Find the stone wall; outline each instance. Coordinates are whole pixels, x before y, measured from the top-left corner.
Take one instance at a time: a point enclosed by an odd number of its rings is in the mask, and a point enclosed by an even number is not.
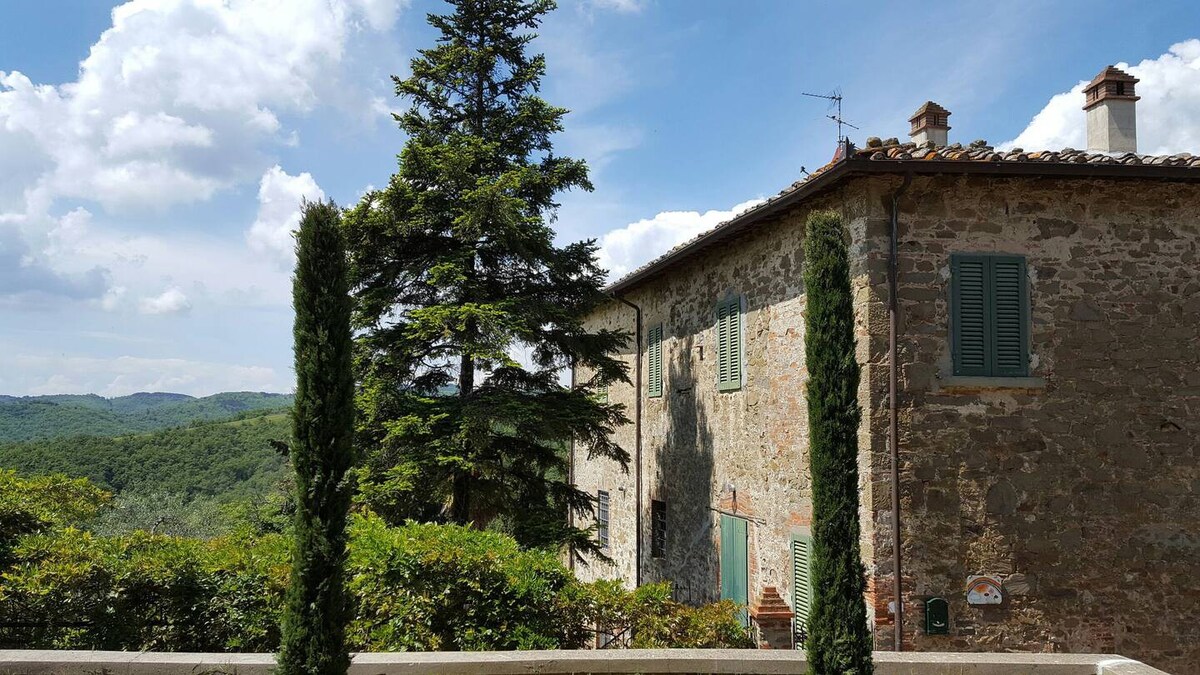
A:
[[[899,408],[906,647],[934,651],[1124,652],[1174,672],[1197,673],[1200,669],[1200,418],[1200,186],[1146,181],[917,176],[900,202]],[[801,248],[807,208],[842,210],[849,227],[862,379],[863,428],[860,433],[863,545],[877,649],[892,647],[892,539],[888,445],[887,261],[890,195],[901,183],[899,175],[852,179],[773,222],[765,222],[637,287],[627,297],[642,307],[645,327],[664,322],[664,397],[644,401],[644,581],[674,579],[684,600],[705,601],[719,596],[719,512],[735,513],[750,522],[750,596],[771,585],[791,602],[790,537],[809,525]],[[1032,320],[1030,378],[1000,381],[952,377],[948,312],[949,260],[953,252],[1005,252],[1027,257]],[[586,488],[611,490],[615,567],[594,563],[579,574],[633,579],[634,471],[624,474],[609,462],[584,462],[579,448],[576,478]],[[733,292],[745,297],[746,382],[738,393],[716,391],[712,305]],[[1006,586],[1003,605],[974,607],[965,602],[966,579],[978,574],[998,576]],[[668,502],[667,557],[657,561],[649,556],[649,510],[652,497]],[[922,631],[924,599],[942,596],[950,602],[950,635],[929,637]],[[633,310],[615,303],[593,318],[597,325],[633,327]],[[633,408],[633,388],[613,386],[609,395]],[[633,452],[633,426],[620,430],[620,441]]]
[[[642,363],[643,439],[643,582],[672,580],[679,599],[697,603],[719,599],[719,522],[722,512],[748,520],[749,593],[752,604],[765,587],[775,587],[791,603],[791,536],[807,532],[811,516],[807,462],[807,413],[803,391],[807,377],[803,356],[802,232],[807,208],[740,235],[736,243],[707,253],[665,275],[652,280],[625,296],[643,310],[643,329],[663,323],[663,397],[646,397],[646,362]],[[611,460],[584,461],[586,448],[576,448],[576,484],[590,492],[606,488],[612,495],[612,565],[596,562],[577,568],[579,577],[633,579],[635,470],[626,475]],[[717,388],[714,312],[717,301],[737,295],[743,300],[744,380],[741,390],[721,393]],[[666,502],[668,529],[664,558],[651,557],[649,526],[651,499]],[[851,222],[863,222],[862,214],[878,208],[838,192],[806,207],[841,209]],[[634,329],[635,313],[615,301],[592,317],[590,326]],[[632,385],[610,386],[610,400],[626,404],[630,418],[635,414]],[[633,424],[619,431],[618,441],[633,454]],[[870,556],[870,519],[864,509],[864,554]],[[865,276],[855,276],[856,290],[864,298],[868,287]],[[871,444],[864,422],[864,462]],[[864,495],[871,493],[864,471]],[[624,357],[633,366],[632,348]]]
[[[406,652],[353,654],[347,675],[501,675],[598,673],[737,673],[743,675],[804,675],[808,670],[803,652],[717,649],[614,649],[606,650],[537,650],[502,652]],[[275,655],[267,653],[232,654],[45,650],[0,650],[0,675],[94,675],[101,672],[116,675],[194,675],[198,673],[250,675],[269,675],[277,670]],[[1036,672],[1042,675],[1166,675],[1137,661],[1111,655],[944,654],[875,653],[875,672],[881,675],[992,675],[999,672]]]
[[[904,584],[907,591],[906,636],[918,650],[1118,651],[1177,673],[1200,673],[1200,418],[1200,187],[1180,184],[1052,179],[1000,179],[946,176],[915,179],[902,202],[899,280],[902,323],[899,350]],[[948,314],[949,254],[978,251],[1014,253],[1027,256],[1032,320],[1030,381],[953,379]],[[1003,578],[1007,597],[1000,606],[969,607],[964,595],[967,577],[978,573]],[[942,596],[950,601],[950,636],[926,636],[921,631],[923,597]],[[890,566],[882,559],[875,567],[877,585],[890,584]],[[890,507],[876,500],[876,516],[890,515]],[[879,646],[890,644],[890,630],[879,631]],[[876,181],[870,191],[882,195],[890,186]],[[878,283],[872,294],[886,299],[886,284]],[[886,410],[886,398],[876,396],[871,405]]]

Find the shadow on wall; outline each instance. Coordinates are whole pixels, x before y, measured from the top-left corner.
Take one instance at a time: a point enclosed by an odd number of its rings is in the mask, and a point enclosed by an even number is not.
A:
[[[649,477],[650,499],[666,502],[665,557],[653,558],[653,544],[646,549],[648,578],[672,581],[675,599],[688,604],[702,604],[719,599],[718,553],[714,541],[714,519],[710,503],[714,488],[713,439],[704,407],[698,403],[693,361],[696,356],[695,335],[674,336],[664,391],[667,426],[663,438],[649,438],[656,459],[654,475]]]

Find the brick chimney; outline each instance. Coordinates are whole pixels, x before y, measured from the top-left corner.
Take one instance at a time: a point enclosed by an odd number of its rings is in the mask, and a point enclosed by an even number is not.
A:
[[[1087,132],[1087,147],[1088,151],[1116,153],[1137,152],[1136,131],[1136,102],[1140,97],[1135,95],[1134,87],[1138,79],[1110,65],[1096,76],[1084,89]]]
[[[948,132],[950,128],[948,124],[948,118],[951,113],[940,105],[931,101],[926,101],[914,114],[909,120],[911,124],[910,139],[919,146],[931,140],[937,146],[943,146],[948,145]]]

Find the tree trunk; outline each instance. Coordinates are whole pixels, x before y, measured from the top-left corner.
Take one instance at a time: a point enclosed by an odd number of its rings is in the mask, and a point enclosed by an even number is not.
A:
[[[466,526],[471,522],[471,482],[470,469],[458,468],[453,478],[452,489],[451,518],[455,524]],[[472,358],[466,355],[462,355],[460,363],[459,384],[459,397],[466,397],[473,391],[474,387],[475,366]],[[470,439],[466,439],[462,454],[469,459],[473,456]]]

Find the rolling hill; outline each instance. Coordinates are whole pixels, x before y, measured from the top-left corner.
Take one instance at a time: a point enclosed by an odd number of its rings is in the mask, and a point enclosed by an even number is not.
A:
[[[95,395],[56,395],[25,397],[0,396],[0,443],[84,436],[113,436],[154,431],[198,422],[227,420],[255,412],[288,409],[292,403],[292,395],[254,392],[225,392],[202,398],[170,393],[138,393],[123,397],[107,398]]]
[[[214,422],[201,422],[181,427],[116,437],[79,436],[0,444],[0,468],[11,468],[25,474],[61,473],[74,477],[85,477],[114,493],[129,492],[180,495],[185,498],[208,497],[219,499],[260,496],[276,489],[287,468],[287,460],[271,447],[270,440],[286,440],[290,434],[290,421],[287,412],[248,413],[243,419]]]

